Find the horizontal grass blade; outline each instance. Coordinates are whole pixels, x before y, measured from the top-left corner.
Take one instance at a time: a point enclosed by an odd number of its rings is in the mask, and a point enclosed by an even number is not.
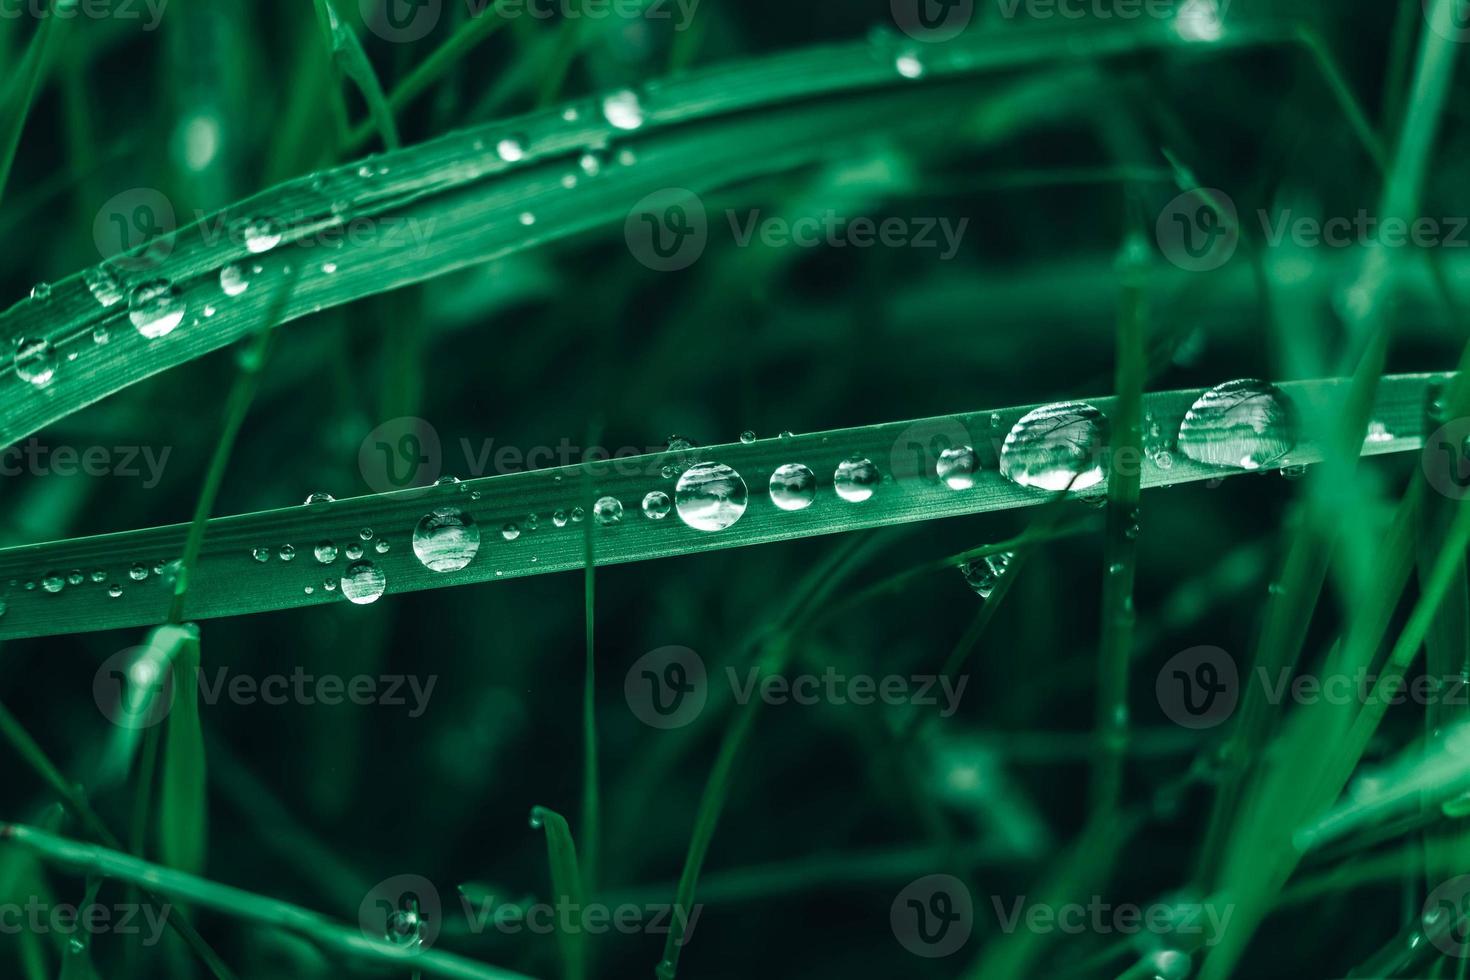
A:
[[[520,974],[482,964],[451,953],[394,945],[384,940],[370,939],[358,929],[341,925],[318,913],[282,901],[164,867],[102,846],[75,841],[31,826],[7,823],[0,825],[0,841],[25,848],[49,864],[138,885],[184,903],[210,909],[235,918],[296,932],[335,953],[403,971],[416,970],[426,975],[466,980],[527,980]]]
[[[699,532],[672,515],[663,520],[647,520],[638,508],[646,493],[656,489],[673,494],[675,480],[662,474],[673,458],[669,452],[496,476],[443,485],[210,520],[190,589],[190,617],[204,619],[344,601],[337,586],[346,567],[345,548],[356,543],[383,574],[387,595],[585,567],[583,527],[573,520],[558,528],[551,516],[584,506],[583,477],[589,475],[594,493],[618,497],[625,510],[620,523],[594,528],[598,566],[1036,505],[1053,498],[1050,492],[1016,485],[998,473],[998,455],[1004,435],[1035,405],[1011,408],[707,447],[696,451],[697,458],[729,465],[742,475],[750,491],[749,507],[737,523],[720,532]],[[181,554],[189,528],[186,524],[0,550],[0,580],[8,610],[0,620],[0,639],[154,624],[165,620],[173,591],[150,569]],[[1385,376],[1371,418],[1384,427],[1362,449],[1368,456],[1419,448],[1422,410],[1428,388],[1449,378],[1445,373]],[[457,571],[433,572],[416,558],[411,542],[414,529],[431,510],[450,506],[472,517],[481,537],[478,552]],[[968,435],[982,463],[973,488],[953,491],[935,477],[932,459],[923,472],[894,473],[895,468],[913,471],[912,441],[961,429]],[[770,503],[767,487],[773,469],[792,461],[808,465],[818,477],[817,499],[804,510],[786,512]],[[1243,474],[1175,455],[1167,469],[1148,456],[1141,461],[1141,486],[1148,489]],[[856,504],[837,497],[831,479],[838,463],[856,455],[873,460],[885,479],[871,499]],[[1347,379],[1284,382],[1280,388],[1297,403],[1329,415],[1347,397]],[[1145,394],[1142,410],[1166,431],[1175,431],[1202,389]],[[64,581],[72,570],[101,571],[103,580],[49,591],[35,584],[55,571]],[[1319,463],[1324,447],[1306,435],[1278,466]],[[340,555],[324,565],[313,558],[313,545],[330,540]],[[1091,400],[1104,413],[1112,413],[1114,398]],[[505,541],[500,529],[514,523],[521,533]],[[296,555],[290,562],[279,557],[288,544]],[[359,538],[363,528],[374,532],[366,545]],[[121,596],[108,595],[111,584],[121,584]]]
[[[1185,42],[1171,23],[1126,24],[1100,31],[1051,30],[980,32],[924,47],[921,79],[894,66],[914,45],[897,38],[829,45],[670,77],[641,87],[637,112],[605,112],[603,99],[584,98],[288,181],[230,206],[120,259],[68,277],[0,314],[0,345],[22,338],[50,341],[62,366],[50,383],[39,388],[20,378],[10,363],[0,367],[0,445],[8,445],[120,389],[234,342],[261,323],[268,311],[270,288],[252,288],[234,297],[221,292],[219,273],[233,262],[259,263],[266,282],[299,265],[302,275],[281,322],[623,221],[642,196],[674,186],[702,192],[821,160],[839,140],[869,141],[875,131],[901,140],[916,131],[953,134],[957,118],[1009,107],[1011,126],[1035,105],[1007,107],[1004,87],[989,86],[979,107],[973,79],[986,73],[1170,49],[1208,54],[1268,43],[1295,43],[1294,34],[1280,27],[1235,27],[1217,43]],[[139,286],[159,279],[178,287],[185,320],[165,336],[147,339],[130,323],[127,297]],[[272,221],[281,241],[264,255],[251,252],[245,228]],[[589,151],[599,162],[593,175],[579,165]],[[497,150],[509,136],[521,149],[511,156]],[[108,344],[93,343],[99,327],[112,337]]]

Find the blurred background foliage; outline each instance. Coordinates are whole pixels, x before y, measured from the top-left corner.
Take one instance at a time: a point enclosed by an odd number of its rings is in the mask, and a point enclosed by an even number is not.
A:
[[[635,262],[617,227],[310,317],[283,329],[215,510],[222,515],[295,504],[311,490],[363,494],[357,448],[374,425],[409,414],[433,423],[453,473],[461,439],[522,448],[582,442],[596,419],[604,446],[658,447],[673,432],[703,442],[1110,393],[1118,286],[1113,260],[1131,215],[1151,220],[1179,191],[1179,167],[1232,196],[1251,236],[1257,209],[1332,217],[1375,208],[1382,180],[1316,60],[1295,44],[1221,51],[1186,45],[1097,63],[1067,60],[975,81],[973,122],[936,139],[897,141],[877,130],[822,163],[710,196],[711,246],[692,269],[663,275]],[[999,931],[988,896],[1025,896],[1086,819],[1102,560],[1100,533],[1048,544],[1025,566],[981,642],[961,709],[903,752],[892,749],[899,713],[853,706],[776,707],[762,713],[706,863],[707,905],[682,965],[689,977],[952,976]],[[210,757],[208,877],[353,920],[369,887],[395,873],[427,876],[453,908],[456,886],[473,881],[506,898],[549,893],[545,843],[526,818],[537,803],[577,818],[581,795],[582,576],[560,575],[202,624],[203,662],[249,673],[412,674],[439,678],[424,715],[384,706],[202,706]],[[183,222],[274,182],[381,147],[346,147],[332,110],[337,84],[309,5],[268,0],[170,0],[156,31],[125,19],[69,21],[31,113],[0,212],[0,295],[10,298],[100,260],[92,229],[107,200],[134,187],[159,190]],[[694,648],[717,673],[774,627],[795,583],[842,543],[822,538],[597,571],[598,713],[606,826],[601,882],[608,900],[670,901],[727,709],[671,734],[641,724],[623,701],[624,671],[644,652],[673,643]],[[1182,648],[1209,643],[1248,659],[1297,485],[1274,474],[1147,492],[1141,526],[1128,806],[1147,814],[1105,895],[1145,903],[1182,887],[1199,845],[1214,736],[1170,725],[1152,694],[1156,668]],[[404,142],[680,69],[894,30],[887,2],[701,2],[687,32],[659,19],[510,19],[397,116]],[[1246,249],[1217,274],[1190,274],[1156,257],[1147,286],[1154,388],[1208,386],[1236,376],[1303,377],[1342,371],[1340,305],[1357,266],[1355,250]],[[188,520],[216,435],[235,356],[224,351],[131,388],[40,433],[43,445],[168,447],[163,480],[20,475],[0,481],[0,532],[10,545]],[[937,670],[983,602],[948,570],[844,607],[794,637],[803,669],[904,674]],[[1420,3],[1233,0],[1225,25],[1306,24],[1382,139],[1403,115]],[[141,638],[132,631],[7,644],[0,696],[64,770],[79,779],[93,768],[111,729],[89,695],[96,665]],[[1250,976],[1338,975],[1380,948],[1402,923],[1401,882],[1387,881],[1284,907],[1268,920],[1241,969]],[[959,254],[945,262],[931,250],[737,247],[724,209],[771,214],[970,219]],[[908,880],[943,870],[966,878],[978,900],[968,953],[931,963],[906,953],[888,929],[889,903]],[[975,517],[883,532],[827,603],[922,563],[1024,531],[1032,514]],[[1390,370],[1443,370],[1453,365],[1465,326],[1421,287],[1395,295]],[[203,914],[200,930],[244,976],[344,974],[300,941]],[[1424,196],[1426,214],[1467,214],[1464,77],[1458,80]],[[545,977],[560,971],[553,937],[498,934],[442,937],[439,946]],[[341,6],[389,91],[470,15],[448,2],[440,26],[416,44],[391,44],[363,29],[355,3]],[[1129,959],[1119,936],[1054,937],[1046,975],[1114,975]],[[602,976],[646,976],[661,955],[662,937],[609,935],[592,943]],[[186,975],[185,961],[102,936],[96,952],[105,976]],[[0,813],[32,821],[49,797],[11,758]],[[0,19],[0,81],[18,62],[36,21]],[[1006,35],[1052,28],[979,2],[974,29]],[[132,793],[116,786],[93,800],[114,828],[128,827]],[[1385,497],[1402,486],[1413,459],[1366,464]],[[1461,304],[1470,292],[1467,253],[1445,250],[1442,265]],[[1399,745],[1423,727],[1408,711],[1391,714],[1383,735]],[[4,975],[20,975],[21,943],[0,937]],[[47,873],[57,900],[77,900],[79,879]],[[1092,14],[1068,30],[1117,27]],[[1334,629],[1330,598],[1313,631]],[[367,112],[349,90],[353,124]]]

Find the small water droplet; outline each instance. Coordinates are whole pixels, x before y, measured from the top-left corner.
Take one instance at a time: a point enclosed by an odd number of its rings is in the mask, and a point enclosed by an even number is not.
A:
[[[504,540],[509,541],[514,541],[520,536],[521,532],[519,527],[514,523],[506,523],[502,528],[501,534]]]
[[[377,553],[382,554],[387,553],[391,547],[389,543],[386,539],[379,539],[374,546],[374,549]]]
[[[641,507],[643,513],[648,519],[661,520],[669,514],[672,506],[668,493],[658,490],[648,491],[643,499]]]
[[[1254,470],[1269,466],[1285,457],[1297,443],[1297,426],[1294,408],[1285,393],[1275,386],[1257,379],[1241,379],[1220,385],[1204,393],[1192,406],[1182,422],[1178,437],[1178,448],[1189,458],[1208,464]]]
[[[68,583],[72,585],[80,585],[85,581],[85,577],[80,570],[73,570],[68,574],[67,579]]]
[[[535,215],[530,211],[520,213],[519,220],[520,224],[527,227],[534,225],[536,221]]]
[[[245,246],[250,253],[259,254],[270,250],[280,243],[282,235],[280,230],[276,223],[268,219],[260,218],[249,219],[245,225],[243,233]]]
[[[895,67],[899,74],[905,78],[918,79],[924,74],[925,66],[917,53],[909,51],[900,54],[895,61]]]
[[[65,581],[59,572],[53,571],[49,571],[42,576],[41,583],[42,588],[45,592],[54,594],[61,592],[65,585]]]
[[[936,473],[940,480],[953,490],[963,490],[972,488],[975,483],[975,476],[980,468],[979,458],[973,447],[961,445],[941,451],[936,462]]]
[[[104,570],[99,569],[93,571],[90,576],[92,581],[95,583],[100,583],[106,580],[107,575]]]
[[[868,500],[873,494],[881,481],[879,470],[869,459],[862,457],[853,457],[840,462],[834,474],[834,487],[839,497],[850,502],[862,502]]]
[[[123,588],[121,584],[115,583],[108,587],[108,595],[113,598],[119,598],[123,593]]]
[[[777,467],[772,473],[768,486],[772,502],[782,511],[795,511],[804,509],[814,502],[816,494],[816,478],[814,473],[809,467],[799,463],[789,463]]]
[[[293,560],[297,553],[291,544],[284,544],[279,548],[278,553],[280,560],[289,562]]]
[[[579,523],[583,521],[585,517],[585,513],[583,507],[577,506],[579,507],[574,507],[571,513],[571,521],[574,523]]]
[[[504,162],[511,163],[519,161],[525,157],[526,153],[524,139],[514,134],[503,138],[496,144],[496,154]]]
[[[91,293],[101,306],[105,308],[111,307],[124,299],[126,291],[118,275],[112,270],[104,266],[99,266],[84,271],[84,279]]]
[[[602,102],[602,111],[608,123],[616,129],[627,131],[637,130],[644,124],[645,118],[642,106],[637,94],[631,90],[625,89],[605,96]]]
[[[336,591],[337,587],[337,583],[332,580],[324,580],[322,586],[325,591],[330,592]]]
[[[148,339],[156,339],[166,336],[181,324],[187,310],[182,292],[175,284],[163,279],[155,279],[140,284],[133,289],[129,297],[129,319],[141,335]]]
[[[309,584],[303,587],[303,593],[307,595],[312,595],[315,591],[315,587]]]
[[[754,431],[750,430],[746,430],[739,435],[741,443],[746,444],[750,444],[756,441],[756,435]]]
[[[565,527],[568,522],[568,516],[564,510],[558,510],[553,513],[552,518],[553,523],[557,528]]]
[[[304,501],[304,506],[313,507],[323,507],[334,502],[335,498],[330,493],[323,491],[314,491],[307,496]]]
[[[1103,483],[1103,452],[1108,443],[1106,417],[1093,406],[1078,402],[1066,402],[1048,405],[1031,411],[1017,422],[1006,437],[1000,456],[1000,473],[1018,485],[1056,492],[1085,490]]]
[[[737,471],[725,464],[708,462],[692,465],[680,476],[675,489],[675,504],[679,517],[687,526],[704,531],[720,531],[736,523],[747,509],[748,489],[744,480]]]
[[[363,541],[368,541],[372,539],[374,535],[374,531],[371,528],[365,527],[359,530],[359,538]]]
[[[148,575],[148,569],[143,563],[134,563],[129,570],[129,577],[135,581],[142,581],[146,579]]]
[[[58,362],[57,353],[52,344],[46,339],[21,337],[15,341],[14,363],[17,377],[37,387],[41,387],[51,382],[55,375]]]
[[[321,270],[324,274],[331,275],[336,273],[338,269],[337,263],[328,260],[321,265]]]
[[[342,593],[354,604],[370,604],[383,595],[386,585],[386,578],[382,570],[371,561],[361,560],[350,565],[341,580]]]
[[[39,302],[43,302],[49,299],[52,292],[52,288],[50,284],[45,282],[38,282],[32,289],[30,293],[30,298],[35,301]]]
[[[99,345],[104,345],[110,342],[111,336],[110,329],[105,325],[99,325],[93,329],[92,335],[94,344]]]
[[[264,563],[268,562],[270,554],[269,549],[264,547],[257,547],[252,550],[252,555],[255,561],[260,563]]]
[[[964,563],[959,567],[967,583],[975,593],[985,600],[989,598],[1007,571],[1014,556],[1009,551],[995,554],[983,556]]]
[[[344,553],[347,559],[354,560],[362,557],[364,550],[360,544],[356,543],[352,543],[346,547]]]
[[[606,526],[620,522],[623,514],[623,506],[620,500],[612,496],[603,496],[596,501],[593,508],[594,517],[598,524]],[[574,511],[574,520],[578,519]]]
[[[222,268],[219,275],[219,282],[222,292],[227,296],[234,297],[242,294],[248,289],[251,279],[251,273],[240,264],[232,263]]]
[[[329,564],[337,559],[338,551],[336,546],[331,540],[325,540],[316,544],[314,548],[314,554],[318,562],[322,564]]]
[[[416,524],[412,537],[412,548],[416,557],[429,570],[440,573],[457,571],[467,566],[477,554],[481,540],[479,527],[470,514],[456,507],[448,506],[433,509]],[[379,541],[379,553],[385,550],[385,542]]]

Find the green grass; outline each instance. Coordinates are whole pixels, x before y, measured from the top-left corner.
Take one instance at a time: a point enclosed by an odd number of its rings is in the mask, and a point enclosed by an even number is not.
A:
[[[56,377],[39,386],[0,363],[0,444],[144,441],[180,449],[162,492],[31,473],[0,481],[1,745],[18,763],[0,809],[0,897],[171,908],[158,949],[113,936],[0,936],[0,974],[36,977],[435,976],[471,978],[678,976],[1154,977],[1163,953],[1185,961],[1178,977],[1301,975],[1466,976],[1419,915],[1425,895],[1467,868],[1463,705],[1274,704],[1256,684],[1221,729],[1188,732],[1160,717],[1155,670],[1173,652],[1201,644],[1228,646],[1241,672],[1374,674],[1376,685],[1470,672],[1470,509],[1431,491],[1419,469],[1428,431],[1470,413],[1469,265],[1452,251],[1274,245],[1258,234],[1257,211],[1404,217],[1463,212],[1463,51],[1446,35],[1454,2],[1275,6],[1238,0],[1219,39],[1191,42],[1168,20],[1033,24],[986,8],[957,40],[913,44],[873,11],[701,6],[687,31],[566,16],[550,24],[446,4],[437,30],[417,44],[386,43],[343,1],[236,9],[179,0],[155,46],[118,23],[0,20],[0,279],[44,285],[0,314],[0,337],[53,345]],[[897,250],[736,247],[718,237],[693,269],[650,275],[619,239],[632,202],[669,186],[691,189],[719,216],[754,203],[769,217],[965,213],[975,229],[953,265]],[[353,463],[363,432],[402,415],[432,418],[448,444],[482,435],[529,447],[575,432],[588,446],[689,431],[707,446],[486,476],[364,497]],[[1248,375],[1275,378],[1301,414],[1300,441],[1262,475],[1159,453],[1206,389]],[[1031,409],[1077,399],[1106,414],[1111,453],[1143,461],[1085,493],[1024,488],[999,473],[1003,437]],[[1011,894],[1035,904],[1199,898],[1233,910],[1220,943],[994,927],[991,910]],[[211,671],[444,678],[423,719],[365,706],[204,704],[198,690]],[[721,677],[831,672],[968,682],[969,698],[953,718],[914,705],[781,707],[740,699]],[[684,727],[658,731],[630,716],[623,682],[640,652],[673,643],[696,648],[712,680],[705,709]],[[972,893],[976,929],[961,953],[930,963],[903,950],[889,907],[906,883],[943,870]],[[145,271],[95,259],[97,205],[126,187],[164,189],[181,216],[168,253]],[[633,936],[485,929],[471,909],[668,903],[705,914]],[[1161,207],[1184,189],[1237,216],[1240,253],[1218,273],[1167,266],[1152,241]],[[643,516],[639,503],[696,460],[731,465],[749,486],[749,509],[720,532]],[[434,943],[397,945],[352,921],[370,883],[404,871],[427,877],[445,899]],[[463,568],[434,572],[414,553],[414,528],[442,509],[472,516],[480,546]],[[177,288],[188,313],[166,337],[146,338],[98,283],[127,292],[156,279]],[[86,689],[99,662],[138,643],[124,664],[138,688],[121,725],[99,717]],[[792,513],[774,506],[767,480],[792,461],[817,473],[815,503]],[[931,457],[957,440],[975,446],[982,466],[972,488],[945,487]],[[842,500],[832,474],[862,456],[885,476],[870,500]],[[386,585],[371,611],[345,601],[347,567],[368,560]],[[1010,563],[982,598],[955,566],[1003,554]],[[223,228],[272,219],[282,239],[257,255]],[[226,296],[222,271],[258,261],[249,290]],[[349,223],[365,231],[326,253],[316,241]],[[160,725],[140,723],[172,686],[172,710]],[[622,503],[618,522],[592,519],[605,496]],[[214,158],[191,161],[213,119]],[[318,487],[342,499],[298,505]]]

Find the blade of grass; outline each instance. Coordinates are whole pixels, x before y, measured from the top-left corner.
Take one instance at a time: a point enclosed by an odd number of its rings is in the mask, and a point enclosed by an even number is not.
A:
[[[626,219],[630,203],[655,190],[681,185],[698,193],[821,159],[838,140],[866,139],[880,124],[897,138],[912,132],[953,132],[949,117],[974,110],[974,88],[966,80],[996,71],[1178,48],[1196,55],[1292,41],[1290,33],[1274,27],[1234,30],[1219,44],[1189,44],[1163,23],[1092,32],[1029,30],[995,38],[987,32],[926,47],[923,79],[905,79],[894,68],[899,42],[863,42],[833,45],[685,74],[645,85],[640,93],[642,124],[632,131],[613,125],[590,99],[447,136],[363,162],[318,172],[264,191],[171,235],[172,252],[139,276],[123,276],[115,265],[85,275],[110,278],[101,304],[81,274],[61,279],[44,298],[25,300],[0,315],[0,341],[28,337],[49,340],[64,358],[75,352],[79,359],[51,381],[43,398],[7,364],[0,369],[0,443],[8,444],[115,391],[231,342],[261,322],[267,302],[254,289],[231,299],[220,295],[218,273],[233,261],[261,261],[273,278],[283,265],[301,263],[305,271],[282,322]],[[199,318],[159,339],[145,338],[131,327],[125,303],[115,301],[144,280],[168,280],[181,290],[180,301],[191,312],[219,304],[206,329]],[[255,218],[280,223],[283,244],[256,258],[230,229]],[[580,176],[575,161],[615,141],[638,162],[604,166],[596,177]],[[323,237],[342,238],[350,230],[328,273],[302,253]],[[503,160],[494,147],[509,132],[520,138],[525,153],[516,161]],[[111,329],[112,343],[96,346],[90,339],[98,325]]]
[[[596,723],[595,598],[596,540],[593,519],[585,522],[583,534],[584,556],[584,615],[585,647],[582,713],[584,750],[582,809],[582,824],[586,854],[585,877],[588,890],[595,893],[600,869],[601,813],[598,746]],[[592,514],[594,507],[593,483],[589,471],[582,480],[582,494],[587,514]],[[597,445],[600,440],[600,426],[595,423],[588,430],[587,446]]]
[[[479,963],[451,953],[400,946],[366,936],[362,931],[338,924],[318,913],[291,904],[138,859],[111,848],[75,841],[24,824],[4,823],[0,825],[0,839],[25,848],[51,864],[142,886],[174,898],[238,919],[296,932],[327,950],[380,967],[418,970],[426,974],[462,980],[526,980],[522,975]]]
[[[160,781],[157,849],[162,863],[174,868],[196,874],[202,872],[207,851],[207,823],[206,758],[198,706],[197,686],[200,666],[200,642],[197,632],[184,642],[172,665],[174,705],[167,718]]]
[[[319,27],[329,47],[333,62],[342,78],[352,82],[361,92],[372,119],[385,145],[392,150],[401,146],[396,123],[380,82],[371,66],[355,32],[340,19],[331,0],[314,0]]]
[[[538,806],[531,809],[531,827],[545,830],[552,883],[556,903],[566,902],[573,908],[583,908],[583,885],[574,843],[568,823],[561,815],[545,807]],[[558,930],[558,942],[561,952],[565,980],[584,980],[587,973],[584,929],[574,926],[570,929]]]
[[[55,0],[47,5],[46,16],[40,17],[40,24],[30,41],[16,73],[0,91],[3,101],[0,105],[0,200],[2,200],[25,124],[42,78],[45,74],[58,18],[54,10]]]
[[[323,570],[309,562],[279,562],[273,556],[284,545],[351,539],[362,527],[373,527],[392,549],[373,558],[391,594],[586,567],[582,526],[544,527],[508,542],[490,534],[474,560],[456,572],[433,572],[420,563],[406,543],[426,510],[453,503],[483,529],[523,522],[525,515],[570,511],[581,501],[576,488],[589,473],[597,492],[627,502],[623,521],[598,528],[596,563],[603,565],[1043,504],[1052,494],[1010,483],[988,463],[969,490],[955,491],[940,483],[905,477],[881,486],[872,499],[856,505],[831,492],[831,476],[840,462],[854,456],[886,461],[912,421],[713,446],[698,450],[699,458],[727,464],[745,477],[752,501],[739,522],[719,533],[700,532],[677,521],[651,522],[640,517],[637,504],[651,487],[673,487],[661,471],[671,457],[662,453],[469,480],[461,483],[210,520],[190,587],[192,618],[199,619],[341,601],[341,595],[304,587],[320,584]],[[129,583],[121,597],[111,598],[102,584],[63,588],[61,592],[18,588],[5,596],[9,609],[0,622],[0,637],[50,635],[63,627],[72,632],[161,622],[166,617],[173,591],[146,580]],[[114,581],[129,582],[129,569],[141,559],[181,554],[188,526],[174,526],[0,550],[0,580],[35,581],[49,571],[86,567],[101,569]],[[1385,379],[1371,410],[1396,438],[1360,446],[1365,455],[1415,450],[1421,443],[1417,426],[1427,385],[1444,381],[1446,375],[1400,375]],[[818,498],[804,510],[789,513],[770,504],[766,488],[771,471],[796,460],[820,473]],[[1143,458],[1140,486],[1156,488],[1238,474],[1181,457],[1165,470]],[[996,415],[1006,430],[1036,405],[921,420],[927,425],[964,425],[982,448]],[[1191,389],[1145,395],[1144,408],[1162,428],[1173,431],[1202,391]],[[1288,397],[1341,408],[1352,386],[1340,380],[1282,383]],[[1323,460],[1323,447],[1308,434],[1280,465],[1308,464]],[[1114,398],[1091,400],[1104,415],[1114,413]]]

